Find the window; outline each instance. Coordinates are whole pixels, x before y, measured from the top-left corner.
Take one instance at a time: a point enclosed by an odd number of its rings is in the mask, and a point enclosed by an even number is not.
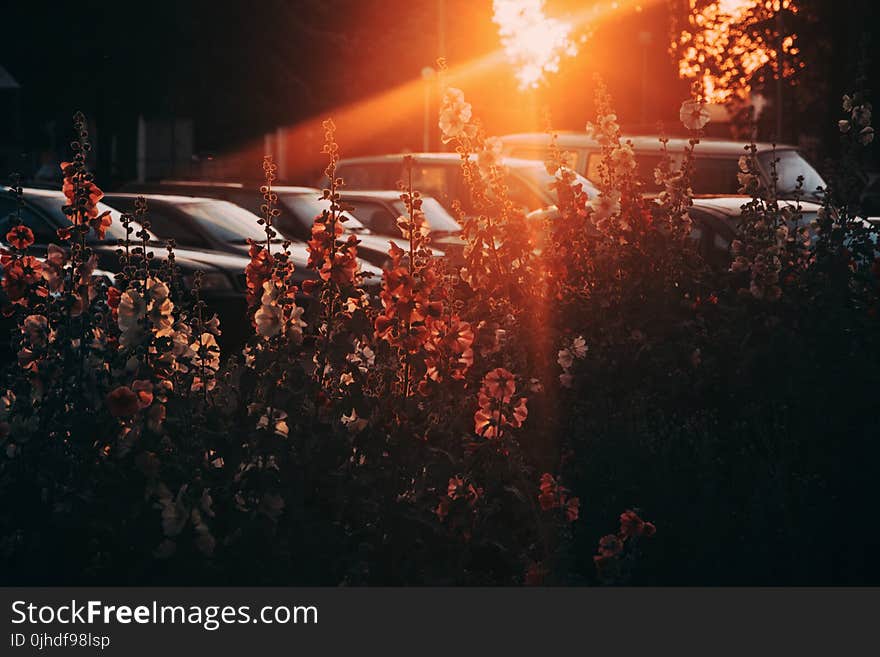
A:
[[[378,234],[398,237],[401,233],[397,227],[397,216],[381,203],[363,200],[345,200],[346,203],[354,208],[353,213],[359,220],[373,232]]]
[[[151,230],[162,240],[174,239],[177,245],[184,247],[206,247],[205,239],[195,230],[189,224],[185,217],[180,217],[172,208],[168,208],[163,205],[148,201],[148,207],[146,217],[150,224]]]
[[[206,200],[183,203],[180,210],[198,225],[198,229],[193,228],[178,221],[174,229],[196,235],[200,242],[205,241],[198,238],[198,233],[205,232],[209,234],[217,241],[232,243],[244,243],[248,238],[258,242],[266,240],[265,229],[258,223],[259,218],[253,213],[235,204],[220,200]]]
[[[397,162],[390,162],[386,164],[342,164],[337,170],[337,175],[343,178],[346,188],[351,189],[395,189],[395,181],[388,180],[397,167]]]
[[[663,158],[661,154],[657,153],[636,152],[637,175],[640,181],[644,183],[643,191],[658,192],[662,191],[662,187],[655,182],[655,178],[654,171],[661,162]],[[673,159],[673,167],[675,165]]]
[[[797,187],[797,180],[799,176],[803,176],[802,196],[818,198],[817,188],[827,186],[821,175],[795,150],[786,149],[774,151],[759,153],[758,160],[766,175],[769,180],[772,161],[775,155],[777,160],[776,169],[778,180],[777,186],[779,195],[784,198],[793,196]]]
[[[701,157],[697,155],[694,161],[694,169],[692,179],[692,188],[695,194],[718,194],[737,195],[740,186],[737,175],[739,171],[738,157]]]
[[[448,174],[450,167],[426,164],[420,164],[417,159],[412,171],[412,179],[414,188],[422,193],[439,198],[444,197],[448,197],[452,191]],[[399,179],[406,184],[406,171],[402,168]],[[459,164],[456,163],[456,171]]]

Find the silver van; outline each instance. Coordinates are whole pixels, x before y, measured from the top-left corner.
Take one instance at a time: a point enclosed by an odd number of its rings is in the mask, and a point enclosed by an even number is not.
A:
[[[747,143],[730,140],[703,138],[694,150],[695,166],[691,187],[696,195],[737,195],[740,186],[737,178],[739,158],[746,153]],[[766,187],[770,182],[771,163],[775,154],[778,179],[777,187],[779,198],[788,199],[795,197],[798,176],[804,177],[801,198],[817,200],[822,196],[817,189],[827,186],[822,177],[794,146],[778,145],[774,148],[769,143],[757,143],[757,159],[763,183]],[[601,150],[599,144],[585,133],[560,132],[556,141],[561,151],[571,153],[577,171],[593,182],[598,181]],[[662,157],[661,143],[658,136],[622,136],[622,140],[631,142],[635,152],[639,176],[649,194],[661,191],[654,181],[653,171]],[[504,156],[544,161],[551,138],[547,133],[521,133],[502,136]],[[687,138],[669,138],[667,147],[675,166],[680,165],[687,142]]]

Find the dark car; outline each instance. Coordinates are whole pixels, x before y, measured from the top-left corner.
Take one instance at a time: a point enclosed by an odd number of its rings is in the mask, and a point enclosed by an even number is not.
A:
[[[343,201],[352,208],[350,212],[374,234],[390,237],[400,237],[401,233],[397,223],[399,217],[407,215],[408,211],[399,191],[356,190],[343,192]],[[456,262],[461,260],[465,243],[459,236],[462,230],[461,226],[437,200],[430,196],[423,196],[421,207],[430,230],[431,244],[442,250],[447,256]]]
[[[249,240],[261,243],[265,242],[266,235],[255,214],[231,202],[218,199],[175,195],[145,194],[151,231],[162,239],[174,239],[178,246],[193,249],[207,249],[247,256],[250,247]],[[317,274],[307,266],[309,256],[307,244],[299,239],[290,244],[291,259],[294,265],[294,280],[299,286],[304,280],[317,278]],[[138,194],[112,193],[104,196],[104,201],[121,211],[132,212]],[[381,271],[366,262],[360,262],[361,271],[371,273],[373,282],[381,276]],[[276,237],[274,242],[279,245],[285,240]]]
[[[453,203],[458,200],[465,215],[475,214],[469,190],[461,170],[461,157],[456,153],[437,152],[411,154],[415,161],[411,171],[414,188],[423,194],[432,196],[449,212],[454,212]],[[552,185],[557,180],[547,170],[543,162],[527,159],[508,158],[501,159],[501,164],[506,173],[505,180],[510,200],[528,213],[556,204],[556,193]],[[356,190],[398,190],[398,182],[405,179],[405,154],[386,155],[341,159],[337,167],[337,173],[345,182],[345,199]],[[577,180],[591,198],[599,192],[585,177],[576,174]]]
[[[202,272],[201,295],[211,312],[216,312],[221,319],[221,346],[239,346],[251,329],[246,319],[246,288],[244,270],[249,262],[248,257],[218,251],[179,249],[174,251],[175,263],[179,269],[184,290],[188,293],[191,289],[196,272]],[[60,191],[26,188],[24,192],[24,205],[21,211],[21,221],[33,231],[36,242],[29,249],[36,257],[45,257],[49,243],[59,243],[56,230],[70,226],[70,221],[63,211],[67,199]],[[89,246],[97,256],[98,268],[113,273],[119,273],[118,240],[125,237],[118,210],[103,203],[98,204],[99,212],[109,211],[113,222],[101,241],[91,231],[88,236]],[[0,196],[0,240],[6,235],[18,208],[18,202],[11,192],[1,191]],[[164,262],[168,256],[164,241],[152,234],[146,247],[155,263]]]
[[[283,237],[291,240],[303,242],[311,239],[311,232],[315,217],[329,207],[329,202],[321,198],[321,189],[306,187],[277,186],[272,189],[277,194],[279,215],[274,221],[274,226]],[[264,199],[259,189],[247,187],[241,184],[180,181],[165,181],[156,185],[128,186],[131,191],[147,190],[152,192],[182,195],[187,194],[229,201],[255,214],[260,214]],[[358,258],[376,267],[382,267],[388,263],[389,237],[375,235],[350,212],[342,212],[346,220],[343,224],[346,231],[356,235],[360,243],[358,247]],[[408,244],[399,239],[390,240],[402,248],[408,248]],[[435,249],[435,255],[443,256],[439,249]]]

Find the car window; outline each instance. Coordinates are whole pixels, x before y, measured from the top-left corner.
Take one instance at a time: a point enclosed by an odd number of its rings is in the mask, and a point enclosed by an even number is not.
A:
[[[691,182],[691,186],[695,194],[713,194],[736,195],[740,187],[737,175],[739,171],[739,157],[701,157],[697,155],[694,160],[694,169]]]
[[[235,204],[220,200],[205,200],[182,204],[180,210],[199,224],[201,229],[211,234],[213,238],[221,242],[238,243],[245,242],[249,239],[259,242],[266,240],[265,229],[258,224],[258,217],[253,213]]]
[[[720,267],[726,267],[729,263],[730,233],[721,226],[718,218],[698,208],[692,208],[687,212],[693,222],[689,238],[694,242],[699,253],[707,263]]]
[[[652,193],[661,191],[662,187],[655,182],[654,171],[663,159],[662,155],[653,153],[636,152],[636,170],[637,176],[643,184],[643,190]],[[602,160],[602,154],[599,152],[592,152],[588,154],[586,178],[594,182],[601,180],[601,173],[600,168]],[[674,157],[672,166],[676,166]]]
[[[230,192],[228,196],[228,200],[252,213],[261,215],[261,206],[264,202],[261,194],[254,192],[242,190]]]
[[[30,228],[34,234],[36,244],[47,244],[54,241],[58,241],[56,229],[32,209],[25,205],[21,210],[20,218],[22,224]],[[18,203],[17,199],[9,196],[0,196],[0,240],[5,240],[6,234],[16,222]]]
[[[353,212],[356,217],[373,232],[382,235],[399,236],[400,232],[397,226],[397,218],[399,214],[395,215],[385,206],[378,202],[366,200],[350,200],[346,199],[345,202],[354,208]]]
[[[275,225],[283,235],[295,237],[309,237],[316,217],[329,207],[329,201],[318,198],[316,194],[279,193],[279,201],[282,206],[282,214],[276,220]],[[342,212],[346,219],[343,223],[344,228],[350,232],[368,232],[367,228],[352,214],[348,212]]]
[[[506,156],[522,159],[543,160],[547,158],[548,152],[548,146],[514,146],[504,152]]]
[[[658,192],[662,191],[662,186],[658,185],[655,180],[655,170],[660,164],[663,159],[662,154],[656,153],[636,152],[636,169],[638,178],[643,184],[643,191],[652,192]]]
[[[412,169],[412,179],[414,188],[424,194],[442,198],[448,198],[455,193],[453,186],[453,177],[458,173],[458,163],[453,167],[442,165],[419,163],[417,159]],[[407,181],[406,172],[402,167],[398,179],[406,184]]]
[[[510,170],[508,175],[505,180],[508,190],[508,197],[515,205],[528,212],[542,208],[553,203],[546,194],[541,193],[535,180],[529,178],[529,172],[520,170]]]
[[[601,172],[600,168],[602,160],[602,154],[598,152],[590,152],[587,157],[587,164],[585,176],[592,181],[601,181]]]
[[[343,179],[346,189],[393,189],[396,182],[388,180],[397,168],[397,162],[386,164],[341,164],[337,170],[337,175]]]
[[[65,202],[62,197],[54,195],[46,196],[34,193],[26,196],[27,201],[35,206],[41,211],[51,217],[51,221],[57,226],[69,226],[70,222],[68,217],[64,214],[63,209]],[[103,203],[97,203],[98,214],[110,211],[111,224],[105,231],[104,242],[114,242],[125,237],[125,231],[120,221],[120,212],[115,208],[110,207]],[[89,231],[86,239],[90,242],[98,242],[97,237],[93,231]],[[134,233],[141,230],[140,226],[133,224]]]
[[[436,199],[431,197],[422,199],[422,210],[432,231],[455,233],[459,232],[463,229],[458,223],[443,207]],[[408,213],[405,203],[401,200],[397,200],[392,203],[399,217]]]
[[[149,222],[151,231],[162,240],[174,239],[177,245],[187,247],[205,247],[205,240],[199,233],[185,223],[173,208],[169,208],[165,203],[147,199],[147,209],[146,218]],[[112,203],[114,208],[131,213],[134,209],[134,198],[126,197],[116,197],[112,196],[107,197],[107,202]]]
[[[798,151],[790,149],[776,150],[775,155],[778,161],[776,167],[778,178],[777,189],[780,196],[793,196],[797,187],[797,176],[803,176],[804,180],[802,190],[803,195],[809,197],[819,197],[816,191],[819,186],[823,188],[827,185],[821,176],[801,155]],[[758,153],[758,161],[768,177],[770,173],[772,160],[774,156],[774,151]]]

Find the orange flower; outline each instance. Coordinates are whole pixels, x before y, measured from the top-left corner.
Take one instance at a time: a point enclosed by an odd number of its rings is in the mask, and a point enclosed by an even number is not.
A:
[[[103,240],[107,229],[112,225],[112,220],[110,215],[110,211],[105,211],[105,212],[89,220],[89,224],[95,232],[99,240]]]
[[[513,398],[516,391],[515,376],[504,368],[496,368],[488,373],[483,380],[483,384],[478,395],[478,409],[474,415],[476,433],[487,438],[495,438],[501,435],[505,426],[520,428],[528,415],[527,398],[522,397],[513,405]]]
[[[515,378],[513,374],[507,370],[499,367],[489,372],[484,378],[484,388],[488,395],[504,403],[509,403],[516,389]]]
[[[32,230],[28,227],[23,225],[19,225],[12,228],[6,235],[6,240],[10,245],[19,250],[23,250],[34,244],[34,236]]]

